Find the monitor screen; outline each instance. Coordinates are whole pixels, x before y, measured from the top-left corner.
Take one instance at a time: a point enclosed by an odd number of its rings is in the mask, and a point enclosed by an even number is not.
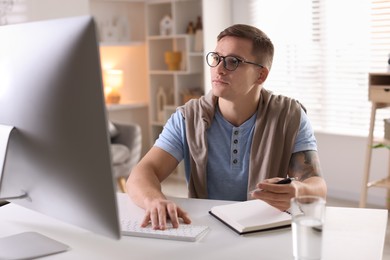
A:
[[[107,118],[104,100],[98,42],[93,18],[86,16],[1,26],[0,29],[0,125],[15,126],[9,139],[0,182],[0,199],[27,194],[22,198],[11,200],[12,202],[102,235],[116,238],[120,237],[116,200],[116,189],[112,174]]]

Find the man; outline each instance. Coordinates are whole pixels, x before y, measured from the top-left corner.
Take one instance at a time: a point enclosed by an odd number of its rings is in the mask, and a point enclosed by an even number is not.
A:
[[[227,28],[219,34],[216,49],[207,55],[206,60],[211,69],[212,91],[198,100],[191,100],[181,107],[171,116],[159,138],[151,149],[133,170],[127,182],[127,189],[130,196],[139,206],[145,209],[144,227],[150,222],[155,229],[166,229],[166,219],[170,219],[174,227],[178,227],[180,218],[186,223],[192,222],[187,213],[171,201],[167,200],[162,192],[160,183],[171,174],[180,161],[184,159],[187,180],[190,197],[199,198],[233,200],[260,199],[281,210],[289,209],[291,198],[300,195],[311,195],[326,196],[326,185],[320,173],[320,166],[315,137],[305,112],[299,102],[287,97],[273,94],[262,87],[272,66],[274,48],[272,42],[263,32],[252,26],[238,24]],[[288,184],[275,184],[287,176],[296,180]]]

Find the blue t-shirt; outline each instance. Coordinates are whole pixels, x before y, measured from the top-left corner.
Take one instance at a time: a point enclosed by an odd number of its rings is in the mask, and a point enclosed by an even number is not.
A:
[[[256,117],[256,113],[239,127],[234,126],[226,120],[223,117],[218,108],[210,127],[207,131],[208,152],[207,173],[207,186],[209,199],[231,200],[242,201],[247,200],[247,192],[249,167],[250,151],[255,125]],[[190,171],[189,148],[186,140],[185,125],[185,121],[180,111],[178,109],[170,118],[167,122],[162,132],[154,145],[166,151],[176,158],[178,162],[184,160],[187,183],[190,177]],[[316,140],[310,123],[305,112],[302,109],[301,116],[300,127],[295,142],[293,152],[309,150],[317,150]]]

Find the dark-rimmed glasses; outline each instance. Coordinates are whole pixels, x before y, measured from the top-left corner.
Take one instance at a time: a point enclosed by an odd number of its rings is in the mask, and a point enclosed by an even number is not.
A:
[[[264,67],[263,65],[252,62],[246,61],[233,56],[222,56],[215,52],[209,52],[206,56],[206,60],[207,64],[211,67],[215,67],[219,65],[219,64],[223,59],[223,65],[226,70],[232,71],[236,70],[240,63],[245,63],[254,65],[258,66],[262,68]]]

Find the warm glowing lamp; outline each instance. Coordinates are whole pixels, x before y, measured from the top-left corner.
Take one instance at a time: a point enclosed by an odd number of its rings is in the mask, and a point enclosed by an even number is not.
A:
[[[115,103],[119,103],[120,99],[120,94],[119,90],[123,85],[123,71],[121,70],[109,69],[105,71],[105,91],[106,103],[110,103],[108,104]]]

